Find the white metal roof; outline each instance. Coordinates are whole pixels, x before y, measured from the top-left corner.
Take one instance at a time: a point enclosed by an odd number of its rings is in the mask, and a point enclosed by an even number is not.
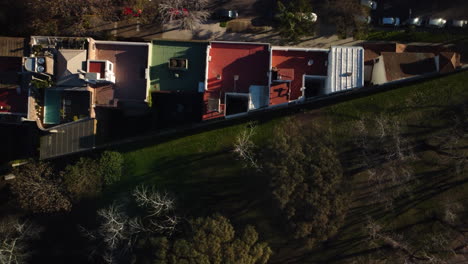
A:
[[[328,64],[328,76],[326,84],[326,93],[328,94],[354,88],[363,87],[364,83],[364,50],[362,47],[342,46],[335,46],[330,49]]]

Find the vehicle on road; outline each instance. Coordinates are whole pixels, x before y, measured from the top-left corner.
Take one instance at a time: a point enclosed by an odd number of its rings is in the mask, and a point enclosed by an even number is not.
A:
[[[459,28],[463,28],[468,26],[468,20],[461,20],[455,19],[451,21],[450,26],[452,27]]]
[[[380,22],[382,26],[400,26],[400,18],[396,17],[383,17]]]
[[[225,20],[229,20],[238,18],[238,11],[234,10],[220,9],[214,13],[213,18],[218,19]]]
[[[427,23],[426,25],[429,27],[442,28],[446,26],[447,20],[443,18],[430,18]]]
[[[415,26],[419,27],[423,25],[424,19],[420,17],[416,17],[412,18],[409,18],[405,23],[405,25],[410,26]]]
[[[366,0],[361,0],[361,5],[366,6],[372,9],[372,10],[376,10],[377,8],[377,3],[376,1]]]
[[[369,24],[373,21],[372,20],[370,16],[356,16],[358,15],[354,16],[354,20],[359,23],[364,24]]]

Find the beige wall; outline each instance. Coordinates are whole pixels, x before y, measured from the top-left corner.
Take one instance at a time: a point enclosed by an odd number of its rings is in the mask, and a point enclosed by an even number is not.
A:
[[[376,60],[376,61],[373,68],[371,83],[374,84],[382,84],[387,82],[386,71],[385,69],[383,56],[379,56]]]

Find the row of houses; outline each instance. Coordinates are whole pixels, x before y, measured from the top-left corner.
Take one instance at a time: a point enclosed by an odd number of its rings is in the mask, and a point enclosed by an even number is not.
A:
[[[70,153],[94,147],[97,130],[97,122],[104,122],[101,111],[120,111],[131,117],[153,113],[158,123],[177,124],[235,117],[270,108],[298,103],[314,97],[360,88],[366,85],[381,84],[430,73],[451,71],[461,66],[460,55],[446,48],[428,49],[423,46],[366,43],[360,46],[338,46],[328,49],[272,46],[268,43],[180,41],[159,39],[147,42],[102,41],[89,38],[33,36],[27,41],[22,38],[0,38],[0,122],[14,123],[35,122],[44,135],[41,139],[41,156],[48,157]]]

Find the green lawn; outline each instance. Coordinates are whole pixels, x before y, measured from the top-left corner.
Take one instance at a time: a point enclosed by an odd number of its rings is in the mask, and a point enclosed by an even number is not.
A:
[[[134,146],[125,146],[118,149],[124,154],[126,165],[126,172],[122,183],[113,190],[109,190],[109,199],[120,195],[132,187],[143,183],[153,185],[162,190],[166,190],[175,195],[186,216],[196,216],[219,212],[231,218],[237,226],[248,223],[256,225],[261,237],[268,240],[277,254],[272,259],[277,262],[281,262],[288,258],[296,259],[295,263],[313,263],[318,260],[328,264],[333,259],[357,253],[367,248],[362,243],[361,223],[366,215],[380,213],[366,207],[362,201],[355,199],[345,226],[338,236],[332,240],[326,248],[306,253],[292,249],[298,245],[291,243],[286,243],[288,239],[281,227],[280,218],[273,210],[268,194],[268,181],[243,167],[241,161],[237,160],[232,152],[232,148],[235,137],[247,124],[240,124],[197,134],[141,148]],[[325,132],[331,131],[342,151],[346,150],[346,143],[349,139],[354,121],[379,115],[398,117],[404,122],[413,140],[424,139],[437,134],[444,130],[451,117],[449,111],[453,106],[467,102],[468,96],[468,72],[463,72],[429,81],[348,101],[309,112],[305,110],[300,122],[318,122]],[[382,217],[380,221],[400,227],[419,221],[425,215],[420,211],[427,211],[450,192],[452,198],[467,199],[467,183],[439,186],[434,182],[440,192],[432,191],[430,187],[431,182],[429,177],[427,184],[423,181],[418,190],[421,196],[409,198],[401,204],[408,202],[409,208],[402,206],[391,214]],[[272,134],[272,130],[281,118],[275,120],[258,123],[255,141],[259,146],[265,145]],[[424,159],[415,164],[418,174],[434,174],[437,167],[429,166]],[[348,175],[353,186],[359,186],[365,180],[359,175]],[[355,197],[361,195],[360,190],[354,190]],[[420,152],[421,156],[434,154],[429,152]],[[457,196],[452,195],[457,190]]]

